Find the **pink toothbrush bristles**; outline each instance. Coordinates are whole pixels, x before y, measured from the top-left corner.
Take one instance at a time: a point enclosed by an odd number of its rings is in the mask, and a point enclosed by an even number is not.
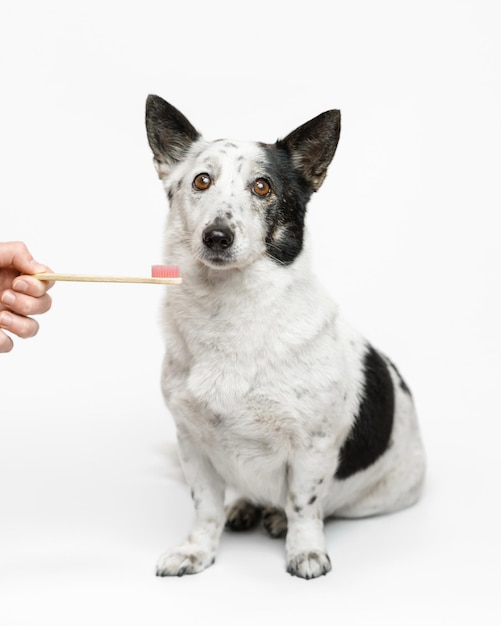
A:
[[[180,271],[178,266],[156,265],[151,266],[151,274],[152,278],[180,278]]]

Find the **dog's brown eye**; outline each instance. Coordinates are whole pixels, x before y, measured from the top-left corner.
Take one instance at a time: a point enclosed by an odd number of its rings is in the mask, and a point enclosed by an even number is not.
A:
[[[210,177],[208,173],[204,173],[197,175],[193,182],[194,187],[199,190],[205,190],[209,188],[212,182]]]
[[[269,183],[266,179],[260,178],[254,182],[252,190],[257,195],[263,197],[268,195],[271,191],[271,187]]]

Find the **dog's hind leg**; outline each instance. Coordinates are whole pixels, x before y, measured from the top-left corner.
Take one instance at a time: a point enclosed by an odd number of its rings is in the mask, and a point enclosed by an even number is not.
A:
[[[263,508],[256,505],[250,501],[242,497],[234,502],[226,508],[226,528],[233,531],[245,531],[256,527],[261,518]]]
[[[227,521],[226,519],[226,528],[232,531],[245,531],[256,527],[262,519],[264,528],[270,537],[275,538],[285,538],[287,531],[287,520],[284,510],[273,507],[261,507],[244,498],[237,500],[226,508]]]
[[[270,507],[263,510],[263,526],[271,538],[282,538],[286,536],[287,532],[287,518],[284,511],[278,508]]]
[[[413,505],[419,500],[422,490],[425,471],[425,459],[420,441],[416,441],[414,445],[409,447],[400,462],[395,461],[394,465],[377,483],[373,485],[355,501],[342,507],[334,512],[334,517],[349,518],[360,518],[391,513],[404,509]]]

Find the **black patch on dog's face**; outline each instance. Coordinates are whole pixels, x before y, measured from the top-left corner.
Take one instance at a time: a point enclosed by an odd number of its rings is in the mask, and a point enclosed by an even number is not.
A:
[[[303,248],[304,226],[307,205],[312,193],[303,177],[294,169],[289,156],[286,152],[275,145],[262,145],[266,155],[267,168],[272,186],[272,198],[266,203],[265,220],[267,229],[265,241],[268,256],[281,265],[289,265],[294,261]]]
[[[339,464],[335,475],[336,479],[345,479],[371,466],[388,448],[392,432],[395,401],[393,383],[386,363],[379,353],[370,345],[364,361],[364,393],[360,404],[359,411],[349,435],[340,452]]]

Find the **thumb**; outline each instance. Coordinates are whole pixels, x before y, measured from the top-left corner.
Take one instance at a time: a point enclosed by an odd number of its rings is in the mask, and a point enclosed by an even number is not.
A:
[[[20,272],[28,275],[31,274],[47,271],[47,267],[34,260],[30,252],[24,243],[20,242],[8,242],[6,243],[0,243],[0,267],[11,267]]]

